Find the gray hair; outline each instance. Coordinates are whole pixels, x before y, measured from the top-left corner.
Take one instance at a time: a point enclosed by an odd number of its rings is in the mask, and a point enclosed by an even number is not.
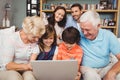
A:
[[[93,24],[94,27],[97,27],[100,23],[100,15],[95,11],[90,11],[92,10],[88,11],[82,14],[80,18],[80,22],[84,22],[89,21]]]

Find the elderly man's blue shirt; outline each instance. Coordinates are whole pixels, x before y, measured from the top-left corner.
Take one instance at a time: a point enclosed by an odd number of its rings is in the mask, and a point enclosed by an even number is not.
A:
[[[81,41],[80,44],[84,52],[83,60],[82,61],[82,65],[85,66],[91,67],[94,68],[100,68],[104,67],[108,65],[110,61],[110,53],[113,53],[115,55],[119,53],[120,53],[120,44],[117,38],[113,33],[109,31],[104,29],[100,29],[98,35],[95,40],[92,40],[92,41],[85,38],[83,34],[82,35]]]

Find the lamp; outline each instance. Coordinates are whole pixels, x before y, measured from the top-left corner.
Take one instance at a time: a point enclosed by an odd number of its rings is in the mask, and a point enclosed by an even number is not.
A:
[[[3,27],[10,27],[10,21],[8,17],[8,11],[12,10],[11,9],[11,5],[8,3],[6,3],[4,9],[5,7],[5,15],[3,19]]]
[[[8,10],[6,11],[11,10],[11,5],[8,3],[6,3],[5,6],[5,10]]]

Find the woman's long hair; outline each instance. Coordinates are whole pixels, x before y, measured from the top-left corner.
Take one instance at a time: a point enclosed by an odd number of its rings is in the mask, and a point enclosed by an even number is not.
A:
[[[56,8],[53,13],[52,16],[51,15],[48,19],[48,23],[54,26],[55,26],[55,12],[60,9],[64,10],[65,12],[65,14],[63,18],[59,23],[58,21],[58,26],[63,27],[64,28],[66,24],[66,20],[67,18],[66,13],[66,9],[64,7],[60,6],[56,7]]]

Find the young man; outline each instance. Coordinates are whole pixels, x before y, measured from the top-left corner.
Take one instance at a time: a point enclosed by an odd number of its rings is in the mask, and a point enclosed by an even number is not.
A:
[[[86,11],[80,18],[80,24],[82,36],[81,39],[80,44],[83,50],[84,54],[82,62],[81,72],[83,76],[84,80],[102,80],[103,77],[103,80],[120,80],[120,74],[118,74],[120,71],[120,44],[118,40],[115,35],[111,32],[107,30],[103,29],[100,28],[100,17],[98,13],[94,11]],[[118,58],[118,62],[113,63],[111,62],[110,61],[110,52]]]
[[[81,21],[79,20],[82,13],[82,6],[80,4],[76,3],[72,5],[71,8],[71,15],[73,16],[68,16],[67,19],[66,27],[72,26],[78,29],[79,31],[80,29],[79,24],[77,24]]]

